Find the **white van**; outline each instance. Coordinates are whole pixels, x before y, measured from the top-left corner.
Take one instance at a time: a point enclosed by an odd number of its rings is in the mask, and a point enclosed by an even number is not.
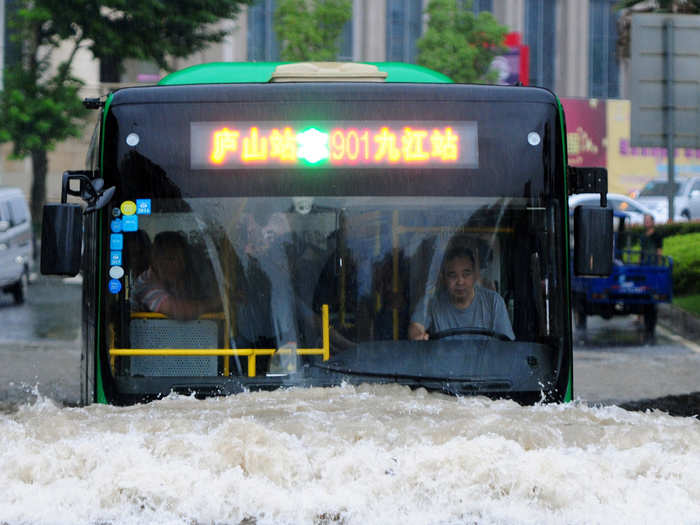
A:
[[[0,187],[0,291],[13,294],[15,304],[22,304],[25,298],[30,269],[33,261],[33,243],[32,222],[26,199],[21,190],[17,188]]]

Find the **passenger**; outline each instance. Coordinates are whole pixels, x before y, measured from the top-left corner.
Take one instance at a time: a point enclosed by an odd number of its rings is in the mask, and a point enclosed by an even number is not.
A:
[[[172,231],[165,231],[156,235],[151,248],[151,262],[149,268],[137,278],[132,296],[132,303],[135,308],[163,314],[174,319],[183,320],[194,319],[207,312],[218,311],[221,307],[220,299],[216,297],[197,300],[188,275],[193,269],[187,267],[188,243],[182,234]]]
[[[506,335],[511,341],[515,338],[504,301],[497,292],[475,285],[479,278],[478,268],[473,251],[463,245],[457,244],[450,247],[444,257],[440,275],[441,284],[436,295],[429,299],[425,297],[411,317],[411,322],[408,328],[408,335],[411,340],[429,340],[429,332],[436,333],[458,328],[480,328]]]
[[[277,212],[270,214],[261,211],[255,214],[244,214],[241,218],[244,236],[243,259],[244,282],[242,282],[244,299],[237,304],[238,345],[242,347],[267,347],[272,343],[278,348],[286,349],[285,357],[295,354],[298,339],[293,287],[286,249],[290,241],[291,230],[284,214]],[[295,362],[292,358],[279,367],[291,372],[294,368]]]

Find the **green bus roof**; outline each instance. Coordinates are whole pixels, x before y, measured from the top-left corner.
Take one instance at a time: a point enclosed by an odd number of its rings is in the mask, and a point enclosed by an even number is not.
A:
[[[287,62],[214,62],[189,67],[172,73],[159,80],[159,85],[208,84],[219,83],[265,83],[269,81],[276,67]],[[418,65],[398,62],[365,62],[368,64],[375,65],[379,70],[387,73],[386,82],[452,83],[451,79],[443,74]]]

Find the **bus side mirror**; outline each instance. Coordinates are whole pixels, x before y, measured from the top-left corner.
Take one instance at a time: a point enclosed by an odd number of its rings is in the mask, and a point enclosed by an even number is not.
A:
[[[613,245],[613,210],[609,208],[578,206],[574,212],[574,271],[576,275],[585,276],[608,276],[612,269]]]
[[[45,275],[55,275],[76,276],[80,270],[82,245],[83,211],[79,204],[67,203],[53,203],[44,205],[43,210],[41,246],[41,273]]]

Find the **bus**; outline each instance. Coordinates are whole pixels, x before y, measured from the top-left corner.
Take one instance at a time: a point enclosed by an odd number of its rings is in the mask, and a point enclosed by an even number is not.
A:
[[[81,402],[126,404],[156,399],[174,392],[208,397],[284,387],[329,387],[343,383],[392,383],[457,395],[481,395],[527,403],[571,400],[573,392],[570,274],[602,275],[611,270],[612,217],[605,205],[607,178],[605,169],[567,167],[565,118],[560,102],[551,91],[534,87],[455,84],[443,75],[418,66],[394,63],[220,63],[200,65],[165,76],[158,85],[118,89],[101,99],[85,99],[85,105],[101,112],[83,170],[64,172],[61,202],[44,205],[41,273],[83,276]],[[408,337],[409,325],[445,292],[444,254],[457,246],[471,253],[473,288],[492,297],[512,331],[491,326],[454,326],[416,341]],[[600,192],[602,205],[577,208],[572,230],[578,250],[570,261],[568,195],[578,192]],[[189,306],[165,312],[159,306],[181,300]]]

